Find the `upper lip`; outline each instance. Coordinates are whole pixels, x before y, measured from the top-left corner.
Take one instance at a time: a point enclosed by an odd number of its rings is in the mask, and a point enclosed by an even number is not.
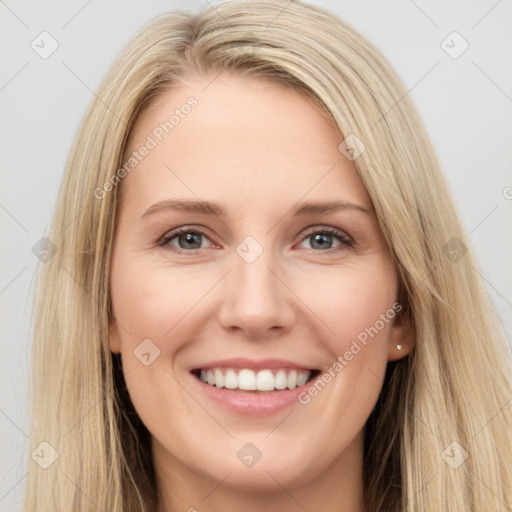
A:
[[[318,369],[306,364],[284,359],[250,359],[241,357],[239,358],[230,358],[206,362],[195,366],[190,369],[192,371],[201,369],[220,368],[247,369],[258,370],[288,368],[303,370],[308,370],[312,371]]]

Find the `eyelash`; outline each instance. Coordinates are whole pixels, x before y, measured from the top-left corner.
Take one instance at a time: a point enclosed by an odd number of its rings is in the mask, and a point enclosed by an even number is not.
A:
[[[300,243],[315,234],[325,234],[330,235],[339,240],[340,244],[338,247],[322,250],[309,249],[315,252],[331,254],[353,247],[354,243],[350,237],[342,231],[334,228],[314,228],[307,232],[300,241]],[[158,246],[164,247],[173,239],[183,234],[191,233],[203,236],[209,239],[206,233],[199,229],[185,226],[180,228],[177,228],[163,235],[157,243]],[[194,255],[202,248],[187,250],[186,250],[172,246],[171,250],[179,254],[185,254]]]

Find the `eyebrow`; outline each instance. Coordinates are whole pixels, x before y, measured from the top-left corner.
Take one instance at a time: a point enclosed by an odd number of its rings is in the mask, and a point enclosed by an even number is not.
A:
[[[142,218],[159,211],[164,210],[170,210],[184,212],[218,216],[220,217],[224,215],[224,211],[218,204],[207,201],[183,200],[174,200],[166,200],[156,203],[150,207],[142,214]],[[346,210],[358,211],[368,215],[372,214],[369,208],[353,203],[341,200],[339,201],[317,202],[306,202],[299,205],[291,210],[291,215],[295,217],[327,213]]]

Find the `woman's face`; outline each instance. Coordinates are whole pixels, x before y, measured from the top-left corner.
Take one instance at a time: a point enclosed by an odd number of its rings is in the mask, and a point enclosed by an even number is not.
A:
[[[119,185],[123,191],[112,260],[111,290],[114,318],[111,325],[111,350],[121,353],[126,383],[136,411],[152,435],[156,470],[175,476],[219,481],[250,489],[303,488],[328,473],[342,479],[361,471],[363,428],[378,398],[388,360],[398,359],[410,351],[409,338],[397,315],[397,276],[368,195],[353,164],[338,147],[344,138],[327,122],[313,103],[291,90],[272,83],[225,73],[217,77],[196,78],[164,94],[139,117],[129,143],[127,160],[136,151],[131,170]]]

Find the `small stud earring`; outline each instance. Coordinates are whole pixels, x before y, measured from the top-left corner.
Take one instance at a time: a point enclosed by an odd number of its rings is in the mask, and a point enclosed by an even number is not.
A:
[[[395,346],[398,348],[396,349],[401,350],[402,349],[402,345],[399,344]]]

